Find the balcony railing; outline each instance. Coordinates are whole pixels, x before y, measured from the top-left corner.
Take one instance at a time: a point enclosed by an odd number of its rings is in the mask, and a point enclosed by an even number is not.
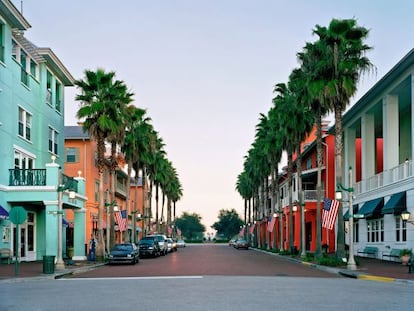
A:
[[[78,181],[76,180],[72,177],[70,177],[64,174],[62,174],[62,183],[65,187],[67,190],[72,191],[78,192]]]
[[[9,169],[9,186],[46,186],[46,169]]]
[[[413,176],[412,161],[407,161],[395,167],[365,179],[355,184],[354,191],[355,195],[365,192],[373,190],[378,189],[386,185],[394,183],[405,179]]]

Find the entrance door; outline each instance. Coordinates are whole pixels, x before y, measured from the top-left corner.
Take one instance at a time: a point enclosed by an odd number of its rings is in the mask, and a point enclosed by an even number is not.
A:
[[[307,222],[306,225],[305,233],[306,233],[306,250],[309,251],[310,251],[312,238],[312,222]]]
[[[36,247],[35,240],[36,242],[35,225],[35,213],[29,211],[28,213],[27,221],[23,224],[19,225],[19,241],[18,248],[19,252],[18,256],[20,261],[36,261]],[[14,225],[13,232],[13,250],[15,245],[15,240],[16,228]],[[14,254],[15,257],[15,251]]]

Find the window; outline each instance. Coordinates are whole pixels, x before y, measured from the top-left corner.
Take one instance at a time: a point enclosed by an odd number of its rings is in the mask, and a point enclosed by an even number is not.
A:
[[[20,136],[30,141],[31,141],[31,128],[32,118],[31,114],[24,110],[23,108],[19,107],[19,115],[18,132],[19,136]]]
[[[30,73],[33,77],[37,79],[38,75],[37,76],[38,71],[37,69],[37,65],[31,58],[30,63]]]
[[[0,25],[0,61],[3,62],[4,62],[5,58],[5,48],[4,31],[5,27],[1,22]]]
[[[19,51],[19,48],[15,40],[12,40],[12,56],[16,61],[17,59],[17,55]]]
[[[395,216],[395,229],[396,234],[395,238],[396,242],[403,242],[407,241],[407,235],[406,222],[403,221],[399,215],[397,216]]]
[[[50,72],[48,71],[47,70],[46,77],[46,89],[47,87],[46,94],[46,104],[51,105],[52,105],[52,76]]]
[[[34,167],[34,158],[30,156],[19,150],[16,150],[15,148],[14,155],[14,164],[15,162],[14,168],[17,169],[33,169]]]
[[[353,241],[354,243],[358,243],[359,241],[359,222],[354,220],[353,227]]]
[[[61,96],[61,88],[62,88],[61,84],[57,81],[56,80],[55,91],[55,109],[60,112],[61,110],[62,103]]]
[[[367,220],[367,241],[370,242],[383,242],[384,240],[384,221],[382,217],[381,219],[379,219]]]
[[[310,158],[309,157],[306,161],[306,169],[309,170],[312,168],[312,159]]]
[[[57,153],[58,155],[58,133],[54,129],[49,127],[49,143],[48,150],[52,153],[56,155]]]
[[[79,162],[79,148],[71,147],[67,147],[66,150],[66,162],[71,163]]]
[[[21,81],[24,85],[28,86],[29,84],[28,74],[26,70],[27,62],[27,54],[23,51],[21,51],[20,56],[21,74]]]

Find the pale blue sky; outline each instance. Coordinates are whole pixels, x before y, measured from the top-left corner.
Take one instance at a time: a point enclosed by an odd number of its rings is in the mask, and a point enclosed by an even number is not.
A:
[[[177,204],[177,216],[186,211],[200,214],[207,229],[216,221],[219,210],[234,208],[243,214],[243,203],[235,189],[236,176],[241,172],[244,158],[253,140],[259,113],[267,113],[271,105],[273,86],[280,82],[286,82],[292,69],[297,66],[296,55],[307,41],[314,41],[312,30],[316,24],[327,26],[332,18],[356,18],[359,24],[371,30],[368,43],[375,48],[368,56],[377,68],[377,73],[363,77],[358,98],[414,47],[413,1],[403,0],[341,1],[340,5],[333,1],[229,0],[92,0],[57,1],[53,0],[23,0],[23,14],[32,26],[25,36],[39,47],[51,47],[75,78],[83,78],[83,70],[100,67],[117,72],[117,78],[123,80],[135,94],[135,105],[146,109],[160,135],[164,140],[168,157],[176,168],[184,189],[183,199]],[[73,100],[76,93],[74,88],[66,93],[66,125],[76,125],[75,113],[79,104]],[[15,0],[16,7],[20,8],[22,2]]]

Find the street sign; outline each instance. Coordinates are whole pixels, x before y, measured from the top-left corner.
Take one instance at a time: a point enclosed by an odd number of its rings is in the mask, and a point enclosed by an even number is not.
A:
[[[355,214],[354,213],[353,218],[355,218],[359,219],[364,218],[364,214]]]
[[[24,208],[20,206],[15,206],[17,207],[12,208],[9,214],[9,217],[12,223],[15,224],[22,224],[26,221],[27,217],[27,212]]]

